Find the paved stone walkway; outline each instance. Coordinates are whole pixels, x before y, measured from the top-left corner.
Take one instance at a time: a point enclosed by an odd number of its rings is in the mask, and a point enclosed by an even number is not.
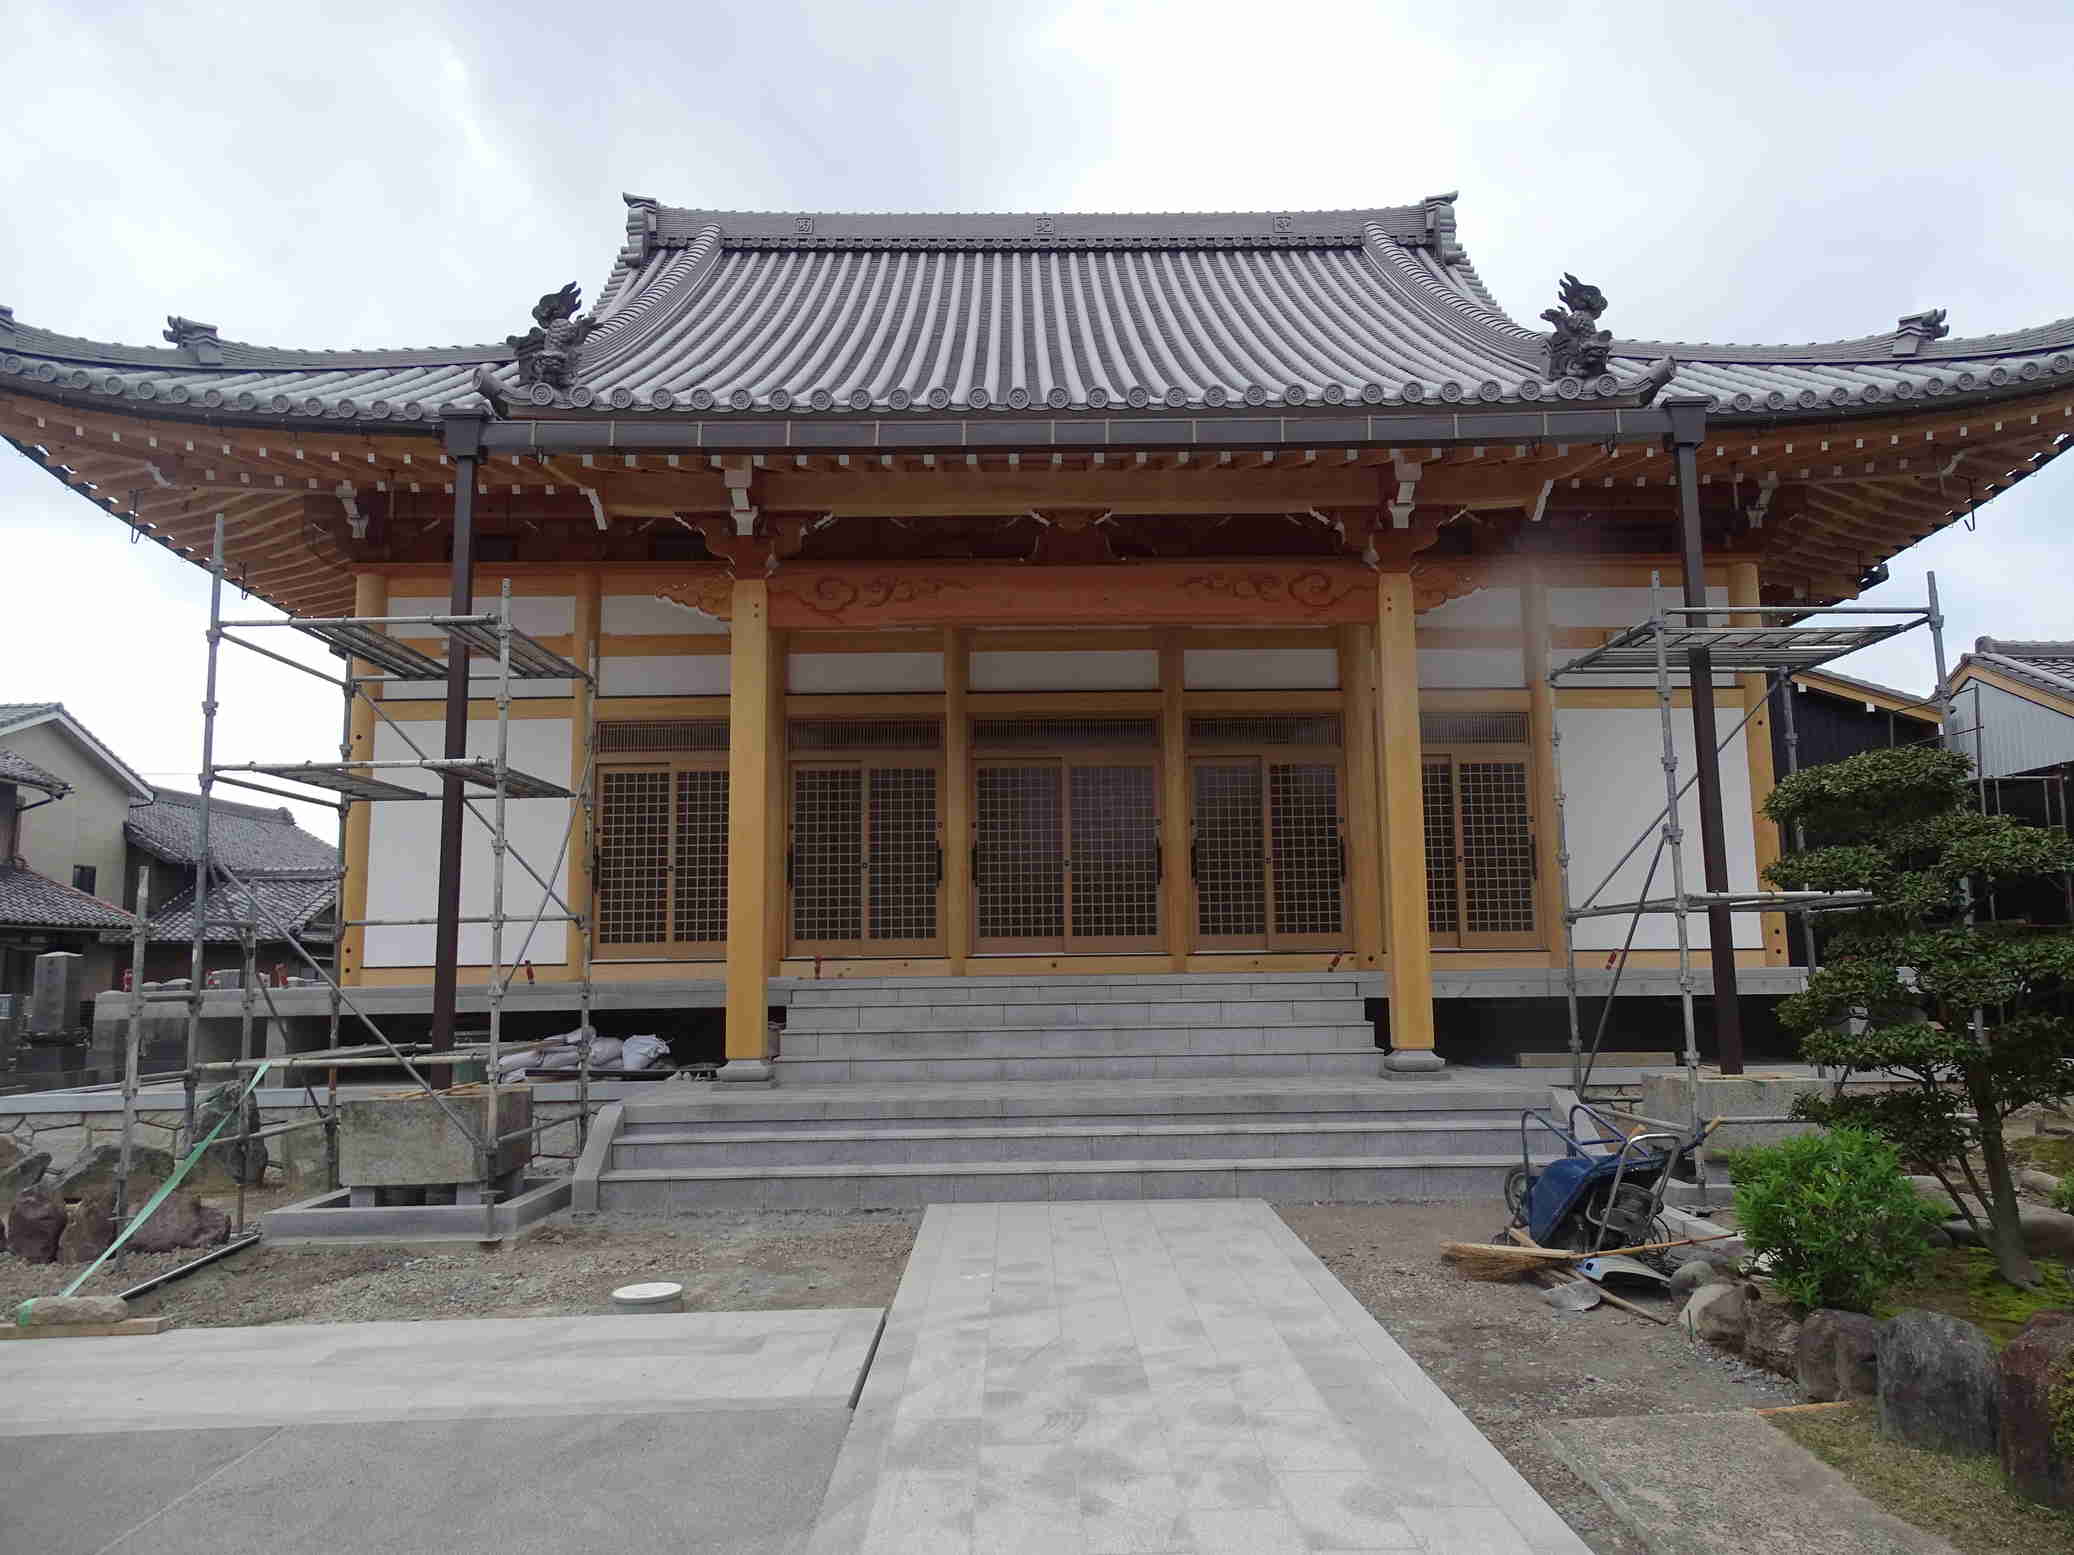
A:
[[[1587,1549],[1263,1201],[934,1205],[928,1210],[813,1534],[810,1555],[1212,1555],[1275,1555],[1393,1550],[1445,1555],[1582,1555]]]

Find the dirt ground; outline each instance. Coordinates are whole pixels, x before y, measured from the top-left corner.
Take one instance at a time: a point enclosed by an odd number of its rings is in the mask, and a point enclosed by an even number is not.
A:
[[[609,1214],[557,1220],[504,1248],[440,1245],[339,1249],[252,1248],[133,1302],[134,1315],[162,1315],[192,1326],[545,1316],[606,1311],[610,1290],[626,1283],[664,1279],[681,1282],[691,1311],[883,1306],[890,1304],[920,1220],[917,1211],[853,1213],[715,1212],[663,1219]],[[31,1296],[50,1294],[78,1272],[61,1266],[34,1266],[0,1253],[0,1312]],[[132,1257],[119,1274],[104,1267],[84,1293],[117,1292],[196,1256],[185,1253]]]
[[[1281,1216],[1598,1555],[1646,1555],[1645,1547],[1617,1521],[1599,1496],[1555,1459],[1535,1433],[1542,1423],[1586,1416],[1663,1415],[1797,1402],[1794,1386],[1670,1328],[1604,1306],[1579,1315],[1546,1307],[1535,1284],[1471,1282],[1440,1259],[1442,1241],[1488,1239],[1504,1216],[1494,1205],[1402,1204],[1278,1206]],[[1678,1307],[1667,1299],[1643,1303],[1674,1319]]]

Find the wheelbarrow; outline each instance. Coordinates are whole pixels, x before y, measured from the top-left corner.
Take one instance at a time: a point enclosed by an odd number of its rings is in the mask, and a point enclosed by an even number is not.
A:
[[[1628,1133],[1588,1103],[1574,1103],[1561,1123],[1550,1110],[1527,1109],[1521,1113],[1521,1164],[1508,1173],[1504,1190],[1512,1226],[1522,1228],[1533,1242],[1544,1247],[1593,1252],[1671,1239],[1659,1222],[1666,1189],[1677,1167],[1702,1143],[1708,1130],[1702,1127],[1689,1136],[1665,1130]],[[1534,1146],[1550,1149],[1545,1133],[1561,1145],[1561,1154],[1536,1163]]]

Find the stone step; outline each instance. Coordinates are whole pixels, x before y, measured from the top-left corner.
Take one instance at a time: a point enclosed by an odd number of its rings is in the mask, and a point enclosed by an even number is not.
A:
[[[1383,1054],[1371,1045],[1349,1046],[1273,1051],[1147,1054],[1088,1051],[1047,1052],[1028,1046],[1019,1051],[968,1057],[780,1057],[775,1067],[779,1085],[886,1084],[927,1081],[943,1082],[1178,1079],[1304,1076],[1377,1076]]]
[[[659,1213],[698,1208],[893,1208],[947,1202],[1254,1197],[1285,1201],[1368,1202],[1409,1199],[1482,1200],[1492,1222],[1504,1215],[1497,1204],[1506,1172],[1517,1163],[1517,1155],[1490,1153],[1416,1157],[1247,1157],[1224,1159],[1123,1159],[1083,1162],[984,1162],[825,1166],[607,1170],[598,1176],[600,1210]]]
[[[1239,1026],[1247,1027],[1354,1024],[1371,1027],[1363,1000],[1355,998],[1172,1000],[1013,1001],[787,1006],[786,1034],[811,1033],[899,1032],[930,1029],[1016,1029]]]
[[[1520,1110],[1548,1105],[1548,1090],[1526,1084],[1499,1086],[1450,1082],[1411,1084],[1368,1077],[1351,1079],[1291,1077],[1255,1081],[1211,1080],[1161,1082],[913,1083],[878,1089],[860,1085],[744,1087],[714,1084],[679,1084],[658,1088],[668,1095],[630,1097],[623,1102],[623,1136],[702,1125],[745,1129],[994,1126],[1017,1122],[1109,1124],[1279,1120],[1292,1117],[1337,1121],[1392,1118],[1432,1123],[1500,1119],[1515,1128]]]
[[[1024,1127],[972,1126],[957,1128],[804,1129],[748,1132],[726,1128],[653,1130],[615,1140],[612,1169],[955,1163],[982,1161],[1089,1162],[1126,1154],[1144,1159],[1435,1156],[1502,1149],[1519,1135],[1515,1124],[1506,1120],[1459,1122],[1378,1120],[1334,1122],[1305,1117],[1270,1123],[1238,1122],[1128,1126],[1055,1123]]]
[[[1275,1026],[1110,1026],[967,1028],[869,1032],[796,1032],[788,1028],[780,1043],[784,1058],[1004,1058],[1053,1054],[1114,1054],[1122,1056],[1204,1055],[1325,1050],[1376,1051],[1374,1028],[1359,1023]]]
[[[795,981],[783,993],[784,1002],[801,1006],[978,1003],[1206,1002],[1252,999],[1337,999],[1381,996],[1381,983],[1378,974],[1216,974],[1190,973],[1095,976],[970,976],[958,978],[833,979]]]

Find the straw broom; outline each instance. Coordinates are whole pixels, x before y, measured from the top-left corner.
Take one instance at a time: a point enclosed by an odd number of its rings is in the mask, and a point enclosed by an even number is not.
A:
[[[1444,1258],[1456,1263],[1467,1277],[1480,1281],[1499,1282],[1520,1278],[1542,1269],[1558,1269],[1583,1259],[1657,1251],[1725,1239],[1738,1233],[1725,1232],[1712,1235],[1593,1251],[1552,1249],[1529,1245],[1507,1246],[1483,1243],[1448,1242],[1441,1245]]]

